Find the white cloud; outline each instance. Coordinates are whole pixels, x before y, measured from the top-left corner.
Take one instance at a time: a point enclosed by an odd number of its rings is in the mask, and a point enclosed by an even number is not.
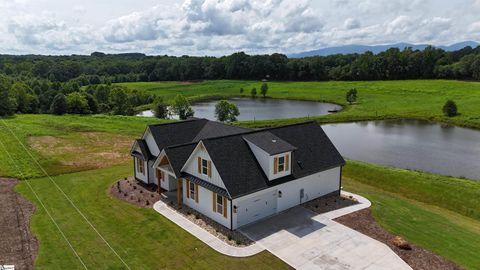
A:
[[[448,0],[414,0],[407,2],[400,0],[337,0],[333,1],[287,0],[165,0],[160,6],[156,0],[131,1],[118,0],[118,9],[115,5],[107,11],[103,2],[92,0],[84,0],[81,5],[72,6],[60,0],[18,0],[12,1],[0,0],[0,53],[89,53],[94,50],[103,50],[109,52],[136,51],[154,54],[174,54],[219,55],[241,50],[252,53],[293,52],[335,45],[355,44],[376,44],[394,42],[405,42],[445,44],[478,38],[480,30],[480,23],[477,16],[480,0],[459,0],[454,3]]]

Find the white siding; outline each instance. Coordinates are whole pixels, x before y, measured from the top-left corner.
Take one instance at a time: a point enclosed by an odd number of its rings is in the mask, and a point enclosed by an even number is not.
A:
[[[270,155],[259,147],[252,143],[247,140],[246,140],[255,157],[262,168],[262,169],[267,177],[270,178],[270,166],[271,168],[270,162],[271,158]]]
[[[147,177],[147,162],[144,162],[144,168],[145,174],[140,174],[142,173],[138,172],[137,167],[138,158],[134,158],[134,169],[135,177],[140,180],[146,183],[148,182]]]
[[[153,169],[154,160],[152,160],[145,163],[148,164],[147,169],[148,169],[148,173],[147,174],[149,179],[149,183],[156,183],[156,177],[154,167]]]
[[[276,213],[286,210],[292,207],[339,190],[340,186],[340,181],[341,167],[337,167],[335,168],[324,171],[302,178],[279,185],[244,196],[233,200],[233,205],[237,207],[237,213],[233,213],[233,229],[235,229],[252,221],[253,220],[239,220],[247,216],[243,215],[239,215],[239,213],[245,206],[252,205],[252,201],[261,198],[266,201],[272,193],[276,193]],[[300,190],[304,189],[304,199],[300,202]],[[281,198],[279,198],[278,193],[280,190],[282,194]]]
[[[248,144],[254,155],[268,179],[272,180],[286,176],[291,174],[291,152],[287,152],[275,155],[272,156],[259,147],[252,143],[247,140],[245,140]],[[285,156],[287,153],[290,157],[289,158],[288,170],[285,170],[274,175],[274,158],[277,157]]]
[[[212,170],[211,177],[200,173],[198,173],[198,157],[202,157],[200,158],[211,161],[211,159],[204,147],[199,144],[193,152],[190,158],[185,165],[183,171],[215,185],[224,189],[226,188],[216,168],[214,163],[212,162]]]
[[[158,156],[160,152],[160,151],[157,144],[154,139],[148,127],[143,137],[150,151],[154,156]]]
[[[193,198],[187,198],[187,193],[186,180],[182,180],[183,184],[183,203],[191,208],[192,208],[213,220],[222,225],[230,229],[230,218],[231,213],[230,212],[231,202],[227,199],[227,217],[225,217],[221,214],[213,211],[213,192],[198,185],[198,204]]]

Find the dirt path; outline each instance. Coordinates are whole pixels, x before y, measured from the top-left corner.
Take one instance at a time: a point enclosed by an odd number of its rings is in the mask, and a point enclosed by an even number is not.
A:
[[[38,243],[36,239],[32,234],[30,230],[30,224],[31,218],[35,210],[35,206],[22,197],[18,193],[13,190],[18,181],[14,179],[0,178],[0,265],[15,265],[15,269],[33,269],[34,263],[38,250]]]

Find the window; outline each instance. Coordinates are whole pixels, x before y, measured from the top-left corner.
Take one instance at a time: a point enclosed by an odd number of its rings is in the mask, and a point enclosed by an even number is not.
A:
[[[208,161],[204,159],[202,159],[202,174],[206,175],[210,175],[208,173]]]
[[[283,157],[279,157],[278,160],[278,172],[283,172],[285,169],[285,156],[281,156]]]
[[[137,172],[143,174],[143,175],[145,174],[144,161],[142,159],[138,158],[137,159]]]
[[[217,194],[216,197],[216,212],[221,213],[219,214],[223,214],[224,207],[223,206],[223,196]]]
[[[190,194],[189,194],[191,199],[196,200],[196,193],[195,184],[193,182],[189,182],[189,190]]]

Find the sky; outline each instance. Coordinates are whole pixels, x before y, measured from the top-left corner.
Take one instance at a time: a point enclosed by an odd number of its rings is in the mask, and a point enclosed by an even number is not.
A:
[[[0,54],[89,54],[95,50],[109,53],[138,52],[154,55],[206,55],[219,56],[241,51],[251,54],[292,53],[334,46],[354,44],[370,45],[402,42],[447,45],[466,40],[480,41],[480,0],[287,0],[130,0],[84,0],[80,1],[62,0],[0,0]]]

